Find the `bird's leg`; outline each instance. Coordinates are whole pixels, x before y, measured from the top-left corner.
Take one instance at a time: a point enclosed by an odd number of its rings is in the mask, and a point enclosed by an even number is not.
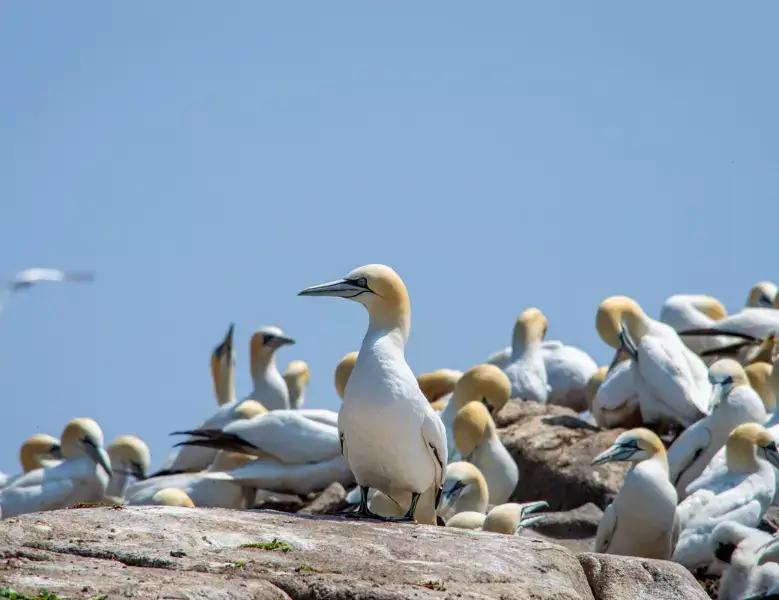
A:
[[[410,505],[408,510],[404,516],[402,517],[386,518],[392,522],[416,522],[415,518],[414,516],[417,504],[421,495],[420,493],[412,493],[412,497]]]
[[[368,506],[368,496],[369,486],[360,486],[360,503],[358,509],[355,511],[343,511],[332,514],[350,519],[364,519],[362,518],[386,521],[388,518],[379,515],[371,511]]]

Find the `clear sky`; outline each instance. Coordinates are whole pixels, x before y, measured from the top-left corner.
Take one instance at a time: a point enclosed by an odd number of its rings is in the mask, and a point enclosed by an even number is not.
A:
[[[0,276],[33,266],[92,269],[98,274],[94,285],[43,286],[13,298],[0,315],[0,400],[3,404],[0,469],[17,472],[18,444],[38,430],[58,435],[70,418],[90,415],[102,425],[108,442],[123,432],[144,437],[158,466],[173,443],[168,432],[200,424],[216,407],[208,366],[210,353],[232,320],[236,323],[239,398],[249,392],[248,341],[253,330],[275,323],[299,343],[280,352],[280,368],[293,358],[308,361],[312,374],[307,406],[337,409],[332,372],[341,355],[358,348],[367,320],[363,308],[347,301],[295,297],[302,287],[338,278],[360,264],[379,262],[394,266],[406,283],[412,299],[412,329],[406,357],[416,373],[441,367],[467,369],[509,342],[513,321],[525,306],[539,306],[549,318],[549,337],[582,346],[602,365],[612,357],[593,329],[596,307],[609,294],[631,294],[654,316],[670,293],[711,293],[736,312],[756,280],[777,278],[779,87],[776,76],[778,3],[774,2],[463,2],[189,2],[4,1],[0,16]]]

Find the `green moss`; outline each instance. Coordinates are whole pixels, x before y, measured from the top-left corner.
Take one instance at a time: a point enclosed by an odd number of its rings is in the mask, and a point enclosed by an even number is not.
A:
[[[257,549],[261,549],[270,551],[279,550],[283,552],[288,552],[293,550],[293,548],[287,544],[274,538],[271,542],[263,543],[253,543],[243,544],[239,546],[240,548]]]
[[[30,596],[16,592],[9,588],[0,588],[0,598],[6,598],[10,600],[63,600],[62,598],[54,594],[49,593],[47,590],[43,589],[40,590],[38,595],[34,596]]]

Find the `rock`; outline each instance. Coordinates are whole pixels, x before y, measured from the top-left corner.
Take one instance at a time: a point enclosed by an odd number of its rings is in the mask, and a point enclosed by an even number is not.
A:
[[[586,575],[596,600],[642,600],[646,599],[661,600],[677,600],[683,599],[708,600],[709,597],[690,572],[679,564],[668,561],[656,560],[591,553],[585,553],[577,555]]]
[[[589,503],[569,511],[552,512],[544,513],[545,518],[531,526],[533,530],[546,536],[559,539],[590,539],[596,536],[598,525],[604,512],[592,503]]]
[[[298,495],[264,490],[258,490],[255,499],[254,509],[275,510],[283,512],[294,513],[300,510],[306,505],[306,501]]]
[[[537,540],[429,526],[348,521],[329,517],[289,515],[277,512],[167,507],[72,509],[25,515],[0,522],[0,545],[7,561],[0,568],[1,585],[29,595],[42,587],[61,596],[81,597],[107,594],[109,598],[121,597],[230,598],[356,599],[371,600],[436,597],[571,600],[595,600],[576,556],[559,546]]]
[[[572,426],[579,417],[574,411],[561,407],[512,399],[496,417],[501,439],[520,468],[520,483],[509,501],[518,502],[546,500],[553,511],[566,511],[591,502],[602,510],[611,502],[618,491],[629,465],[625,463],[610,463],[596,467],[589,466],[591,459],[610,446],[624,429],[593,431],[584,427]]]
[[[338,482],[334,482],[322,492],[309,504],[296,512],[299,514],[325,514],[337,510],[343,506],[346,500],[347,493],[344,487]]]

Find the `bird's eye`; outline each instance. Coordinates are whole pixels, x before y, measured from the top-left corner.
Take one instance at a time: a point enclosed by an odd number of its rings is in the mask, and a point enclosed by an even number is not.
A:
[[[732,376],[728,376],[724,379],[723,384],[725,385],[729,385],[733,383],[733,379]]]
[[[367,279],[364,277],[362,277],[357,280],[357,285],[361,287],[367,287]]]

